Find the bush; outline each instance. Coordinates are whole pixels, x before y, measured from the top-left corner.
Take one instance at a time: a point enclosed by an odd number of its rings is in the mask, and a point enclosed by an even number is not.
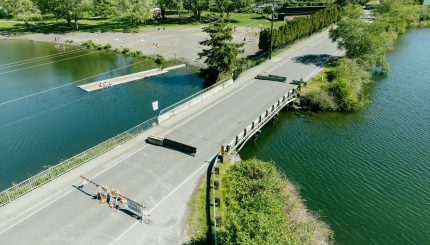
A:
[[[139,51],[135,51],[132,55],[132,56],[137,58],[141,58],[143,55],[142,51],[138,50]]]
[[[129,48],[124,48],[122,51],[123,54],[127,56],[129,56],[131,51],[130,50]]]
[[[98,50],[103,50],[104,48],[104,46],[100,44],[96,44],[95,43],[94,48]]]
[[[95,44],[94,44],[92,40],[89,40],[84,42],[83,41],[82,46],[83,46],[87,48],[93,48]]]
[[[164,64],[166,61],[164,57],[160,55],[157,55],[154,61],[158,64]]]
[[[332,232],[328,229],[327,225],[319,221],[307,211],[298,195],[294,186],[290,184],[273,163],[266,163],[256,160],[250,160],[238,164],[232,165],[225,176],[222,180],[225,184],[224,194],[225,204],[223,222],[219,234],[220,244],[327,244],[331,242],[332,238]]]
[[[326,111],[336,111],[338,110],[338,106],[336,102],[334,97],[332,96],[323,88],[321,83],[317,82],[314,82],[309,84],[306,88],[302,89],[303,92],[302,97],[304,97],[306,101],[306,103],[310,105],[312,110],[315,109]]]
[[[341,19],[344,14],[344,9],[337,5],[333,5],[310,16],[302,17],[298,17],[290,21],[287,21],[285,25],[278,28],[273,31],[273,46],[274,48],[282,46],[291,43],[296,40],[310,35],[327,27]],[[270,29],[265,29],[260,33],[259,46],[260,50],[268,51],[270,44]]]
[[[113,46],[109,43],[108,43],[104,45],[104,49],[109,49]]]

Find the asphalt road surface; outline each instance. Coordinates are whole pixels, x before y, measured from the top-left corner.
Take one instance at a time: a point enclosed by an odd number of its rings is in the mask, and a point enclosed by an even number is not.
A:
[[[187,241],[186,227],[188,206],[194,191],[201,179],[206,173],[210,161],[218,152],[222,144],[230,141],[274,102],[294,87],[290,82],[302,78],[306,80],[317,74],[322,69],[325,59],[343,53],[329,40],[327,32],[322,32],[294,46],[267,62],[244,73],[233,85],[186,111],[168,120],[128,142],[5,206],[0,209],[0,244],[7,244],[179,244]],[[141,223],[129,212],[109,208],[106,204],[101,206],[93,196],[96,192],[95,188],[87,184],[81,191],[72,186],[80,184],[79,173],[91,178],[96,182],[116,189],[133,199],[144,204],[151,215],[149,224]],[[198,147],[198,154],[194,157],[173,150],[146,144],[145,140],[148,135],[160,135]],[[267,72],[288,77],[287,83],[257,80],[253,79],[258,73]]]

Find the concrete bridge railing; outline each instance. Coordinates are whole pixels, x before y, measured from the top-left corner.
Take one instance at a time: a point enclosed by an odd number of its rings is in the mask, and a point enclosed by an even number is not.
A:
[[[257,132],[268,122],[276,115],[278,114],[280,110],[284,108],[287,105],[296,100],[296,94],[295,96],[296,89],[291,89],[288,93],[284,95],[268,108],[257,118],[253,121],[246,127],[237,136],[224,146],[226,151],[230,152],[234,150],[239,151],[250,138]]]
[[[233,79],[230,77],[222,82],[213,85],[176,103],[160,111],[158,118],[158,123],[165,121],[181,112],[185,111],[190,107],[197,104],[206,99],[221,91],[230,86],[234,83]]]
[[[5,205],[10,202],[55,179],[68,172],[82,165],[99,156],[121,144],[122,144],[128,141],[156,125],[157,123],[156,116],[132,128],[109,139],[91,148],[55,165],[50,167],[43,171],[1,192],[0,193],[0,207]]]

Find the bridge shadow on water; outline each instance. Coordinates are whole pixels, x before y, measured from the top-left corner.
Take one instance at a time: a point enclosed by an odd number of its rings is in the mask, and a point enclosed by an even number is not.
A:
[[[300,56],[293,58],[293,60],[294,62],[308,65],[312,64],[317,66],[320,67],[325,67],[332,64],[338,57],[326,54],[322,54],[314,55],[316,54],[312,54],[308,55]]]

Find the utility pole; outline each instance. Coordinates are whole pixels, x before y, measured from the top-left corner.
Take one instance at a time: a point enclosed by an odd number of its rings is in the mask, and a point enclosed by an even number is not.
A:
[[[271,24],[270,39],[269,54],[268,58],[269,58],[270,61],[272,57],[273,43],[273,28],[274,22],[275,6],[275,0],[273,0],[272,5],[272,13]]]

